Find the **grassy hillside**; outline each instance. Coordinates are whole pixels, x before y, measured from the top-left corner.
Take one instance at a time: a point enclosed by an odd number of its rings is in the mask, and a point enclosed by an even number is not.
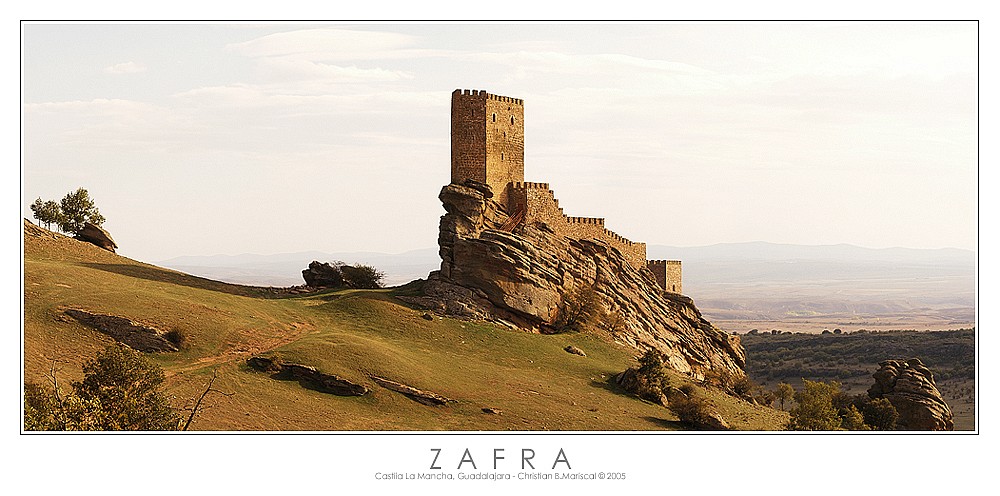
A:
[[[348,290],[280,299],[265,289],[220,283],[133,261],[86,244],[33,227],[24,242],[24,380],[40,382],[54,362],[64,384],[82,377],[81,364],[111,342],[110,338],[64,315],[65,308],[124,317],[161,330],[179,330],[188,343],[180,352],[149,354],[167,373],[167,390],[178,409],[202,390],[215,371],[219,376],[214,388],[235,394],[231,396],[212,395],[207,401],[212,406],[192,424],[196,430],[636,430],[684,428],[668,409],[626,395],[610,384],[613,375],[634,364],[635,351],[586,334],[535,335],[488,324],[436,318],[429,320],[394,297],[408,288],[366,291]],[[245,359],[260,354],[315,367],[368,387],[371,391],[362,397],[339,397],[300,387],[299,382],[277,380],[247,367]],[[707,389],[702,392],[735,428],[759,430],[780,428],[788,417],[784,413],[751,405]],[[427,406],[374,384],[373,374],[458,400],[446,407]],[[585,350],[587,357],[570,354],[562,349],[571,344]],[[502,414],[482,413],[485,407],[501,410]]]

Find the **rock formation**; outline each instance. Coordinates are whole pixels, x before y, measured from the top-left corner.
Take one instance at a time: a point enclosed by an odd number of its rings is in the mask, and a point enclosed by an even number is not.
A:
[[[708,370],[726,370],[740,377],[744,376],[745,357],[737,336],[728,335],[704,320],[690,298],[661,290],[647,268],[633,268],[617,249],[597,239],[578,240],[558,235],[543,222],[518,223],[516,218],[512,220],[492,198],[489,186],[472,181],[444,186],[439,196],[447,213],[441,218],[439,237],[441,269],[431,273],[423,288],[425,296],[406,298],[411,302],[441,313],[468,318],[508,322],[535,332],[552,332],[558,330],[560,319],[566,316],[567,300],[583,289],[593,296],[592,305],[606,322],[604,326],[616,341],[640,350],[657,349],[665,356],[665,365],[696,378],[703,378]]]
[[[246,363],[252,368],[259,371],[275,373],[275,378],[288,378],[296,380],[304,387],[322,392],[340,396],[361,396],[369,392],[365,386],[351,382],[338,376],[321,372],[313,367],[294,363],[280,362],[268,357],[257,356],[249,358]]]
[[[880,369],[872,375],[876,383],[867,391],[870,398],[887,398],[898,411],[897,430],[925,431],[954,430],[953,413],[936,387],[932,373],[917,357],[906,360],[887,360],[880,363]]]
[[[343,276],[339,267],[326,263],[322,263],[318,261],[312,261],[307,268],[302,271],[302,274],[307,286],[316,288],[321,287],[339,287],[343,285]]]
[[[138,351],[149,353],[154,352],[175,352],[179,349],[167,338],[167,333],[162,333],[154,328],[137,324],[126,318],[117,316],[96,314],[76,309],[67,309],[63,312],[83,324],[109,336],[116,341]]]
[[[400,393],[420,403],[431,406],[443,406],[457,401],[430,391],[421,390],[401,383],[377,376],[371,376],[371,379],[384,388]]]
[[[116,244],[108,232],[93,223],[86,222],[82,230],[76,236],[77,239],[88,242],[114,253],[117,247]]]

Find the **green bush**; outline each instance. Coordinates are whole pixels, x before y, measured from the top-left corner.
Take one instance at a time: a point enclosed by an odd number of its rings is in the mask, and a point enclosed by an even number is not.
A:
[[[826,383],[803,380],[804,386],[803,390],[796,392],[794,396],[797,404],[791,411],[791,420],[789,426],[790,430],[828,431],[840,429],[841,420],[837,410],[833,404],[833,397],[841,390],[838,382]]]
[[[24,411],[24,430],[140,430],[144,431],[175,430],[179,427],[179,418],[159,390],[164,380],[163,371],[140,353],[125,346],[114,344],[104,350],[94,359],[83,365],[84,381],[72,384],[73,393],[63,395],[53,374],[52,379],[53,386],[50,391],[34,383],[25,384]]]
[[[384,272],[378,270],[371,266],[359,264],[352,265],[340,265],[339,268],[346,286],[351,288],[364,289],[375,289],[383,287]]]

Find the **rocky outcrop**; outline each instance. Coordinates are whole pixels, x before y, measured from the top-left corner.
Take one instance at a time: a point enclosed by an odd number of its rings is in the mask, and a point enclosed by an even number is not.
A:
[[[880,369],[872,375],[876,382],[867,392],[871,398],[887,398],[896,409],[899,415],[896,426],[898,430],[929,431],[954,430],[953,413],[936,387],[932,373],[917,357],[907,360],[887,360],[880,363]]]
[[[258,356],[247,359],[247,365],[258,371],[275,373],[275,378],[296,380],[305,388],[340,396],[361,396],[367,393],[368,389],[362,385],[354,383],[335,375],[320,372],[314,367],[294,363],[280,362],[271,358]]]
[[[342,273],[339,267],[328,263],[322,263],[318,261],[312,261],[307,268],[302,271],[302,275],[308,287],[319,288],[330,288],[343,286],[344,281]]]
[[[117,247],[116,244],[108,232],[93,223],[86,222],[82,230],[76,235],[77,239],[88,242],[114,253]]]
[[[63,312],[83,324],[109,336],[116,341],[138,351],[145,352],[175,352],[179,349],[166,337],[167,333],[162,333],[154,328],[138,324],[124,317],[109,315],[96,314],[76,309],[67,309]]]
[[[701,379],[710,370],[726,370],[738,376],[744,376],[745,357],[737,336],[728,336],[705,320],[689,298],[660,290],[648,268],[633,268],[617,249],[599,240],[577,240],[557,235],[549,226],[541,222],[516,224],[511,230],[506,225],[509,218],[500,206],[489,198],[488,186],[477,184],[444,186],[439,196],[447,213],[441,218],[439,237],[441,269],[431,273],[423,287],[424,296],[407,298],[410,302],[451,316],[509,322],[533,332],[551,332],[557,329],[572,294],[585,290],[593,294],[593,305],[600,315],[610,316],[606,329],[617,341],[640,350],[657,349],[664,355],[666,366]]]
[[[456,402],[456,400],[450,399],[433,392],[421,390],[398,382],[389,380],[381,377],[373,376],[370,378],[384,388],[400,393],[420,403],[431,406],[442,406],[452,402]]]

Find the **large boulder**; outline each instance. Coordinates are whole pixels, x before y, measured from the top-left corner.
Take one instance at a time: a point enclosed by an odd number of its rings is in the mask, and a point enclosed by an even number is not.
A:
[[[880,363],[880,369],[873,374],[876,383],[867,391],[871,398],[887,398],[898,411],[897,429],[917,431],[937,431],[954,429],[953,416],[952,412],[936,387],[932,373],[917,357],[907,360],[887,360]]]
[[[726,371],[737,377],[744,377],[745,356],[737,336],[729,336],[704,319],[690,298],[661,290],[646,267],[634,268],[617,249],[597,239],[577,240],[557,235],[552,228],[540,222],[518,224],[511,233],[502,228],[510,217],[477,185],[451,184],[443,188],[439,196],[447,213],[441,218],[438,243],[442,261],[440,270],[431,273],[423,287],[424,296],[406,298],[410,302],[443,313],[466,318],[507,322],[535,332],[551,332],[557,329],[560,316],[573,294],[592,290],[595,305],[604,315],[614,315],[616,323],[611,330],[614,340],[640,350],[657,349],[664,355],[665,366],[702,380],[710,370]]]
[[[318,261],[312,261],[307,268],[302,271],[302,274],[307,286],[317,288],[324,288],[341,287],[344,283],[343,274],[338,266],[327,263],[322,263]]]
[[[76,235],[77,239],[88,242],[114,253],[117,247],[117,245],[111,237],[109,233],[99,226],[89,222],[86,222],[82,230]]]

